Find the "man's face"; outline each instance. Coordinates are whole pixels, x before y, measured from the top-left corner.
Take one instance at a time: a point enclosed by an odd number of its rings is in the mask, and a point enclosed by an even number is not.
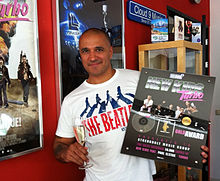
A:
[[[173,104],[169,105],[169,109],[173,110],[171,109],[173,109],[173,105],[171,105]]]
[[[88,32],[87,33],[83,35],[80,39],[79,46],[80,53],[83,65],[89,75],[89,78],[95,78],[96,80],[100,80],[101,76],[103,79],[103,77],[108,76],[108,74],[112,71],[112,67],[110,61],[112,57],[113,52],[112,48],[110,44],[104,35],[100,33]]]
[[[4,65],[3,64],[3,60],[1,58],[0,60],[0,66]]]
[[[2,27],[2,30],[8,33],[10,32],[10,25],[8,23],[4,23]]]
[[[17,21],[9,21],[10,29],[9,36],[11,37],[15,35],[16,31],[16,27]]]
[[[186,106],[190,106],[190,104],[187,100],[185,103]]]
[[[25,63],[26,63],[26,57],[22,57],[22,62]]]

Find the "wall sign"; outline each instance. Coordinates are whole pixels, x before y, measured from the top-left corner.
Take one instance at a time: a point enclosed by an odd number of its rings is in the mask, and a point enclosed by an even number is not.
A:
[[[144,6],[133,1],[129,0],[128,2],[127,9],[127,15],[128,19],[135,21],[139,23],[145,24],[150,26],[151,24],[151,20],[153,19],[157,19],[166,18],[166,15],[160,13],[156,11]]]

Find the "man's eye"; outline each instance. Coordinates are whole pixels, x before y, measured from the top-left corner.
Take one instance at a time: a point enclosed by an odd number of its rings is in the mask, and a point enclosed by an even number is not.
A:
[[[97,52],[101,52],[105,50],[102,48],[97,48],[96,50]]]
[[[83,49],[79,52],[83,53],[87,53],[89,51],[87,49]]]

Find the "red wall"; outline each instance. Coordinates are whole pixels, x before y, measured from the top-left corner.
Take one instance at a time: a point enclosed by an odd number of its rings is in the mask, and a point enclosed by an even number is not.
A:
[[[10,181],[14,180],[19,181],[46,181],[50,180],[57,181],[78,180],[82,180],[83,172],[79,172],[77,168],[72,165],[68,164],[63,164],[56,161],[53,155],[52,146],[54,136],[56,128],[57,120],[57,116],[55,82],[55,70],[53,48],[53,40],[52,17],[52,0],[38,0],[38,5],[39,39],[40,61],[42,88],[43,119],[44,143],[44,148],[40,151],[39,151],[19,157],[7,160],[0,162],[0,177],[2,181],[5,180]]]
[[[38,11],[39,33],[40,60],[41,76],[42,83],[43,113],[44,146],[43,150],[29,154],[0,162],[0,174],[1,180],[6,180],[10,181],[14,180],[19,181],[46,181],[50,180],[57,181],[73,180],[78,181],[82,180],[83,176],[83,172],[78,171],[78,169],[72,165],[59,163],[53,156],[52,145],[57,122],[56,88],[55,79],[55,71],[53,41],[52,11],[52,0],[38,0]],[[149,27],[129,20],[125,19],[126,30],[125,34],[126,38],[125,42],[126,48],[127,68],[133,69],[137,69],[137,44],[150,43],[150,31]],[[192,5],[189,1],[191,0],[184,0],[184,5],[182,4],[183,0],[135,0],[137,2],[166,15],[166,6],[168,5],[183,12],[188,15],[193,17],[201,21],[202,19],[202,15],[207,15],[207,20],[209,20],[209,0],[203,0],[200,5]]]

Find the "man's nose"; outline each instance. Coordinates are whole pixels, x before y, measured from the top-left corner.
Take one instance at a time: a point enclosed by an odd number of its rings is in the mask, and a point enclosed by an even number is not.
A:
[[[95,60],[96,58],[96,52],[95,51],[91,51],[89,55],[89,59],[91,60]]]

